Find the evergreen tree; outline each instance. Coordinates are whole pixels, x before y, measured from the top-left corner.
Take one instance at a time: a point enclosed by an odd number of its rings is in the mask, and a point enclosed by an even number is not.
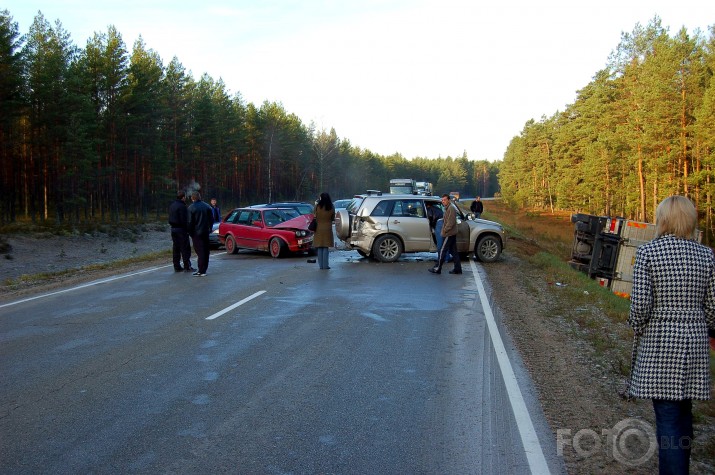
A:
[[[21,54],[22,42],[19,32],[18,25],[7,10],[2,10],[0,14],[0,164],[0,203],[0,223],[16,221],[16,205],[27,197],[22,186],[28,184],[20,181],[20,164],[22,159],[21,144],[21,119],[25,104],[23,94],[23,63]]]

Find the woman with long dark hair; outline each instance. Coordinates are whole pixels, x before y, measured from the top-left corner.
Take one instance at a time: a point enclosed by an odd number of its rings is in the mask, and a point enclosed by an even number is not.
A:
[[[328,193],[323,192],[316,203],[314,213],[317,223],[317,228],[314,235],[313,246],[317,251],[317,256],[320,269],[330,269],[329,264],[329,248],[334,245],[334,238],[332,228],[332,224],[335,218],[335,210],[331,199]]]

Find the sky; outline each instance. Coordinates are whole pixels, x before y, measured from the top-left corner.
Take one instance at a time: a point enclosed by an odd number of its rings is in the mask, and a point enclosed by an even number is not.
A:
[[[698,28],[706,37],[715,21],[715,4],[701,0],[602,0],[596,3],[573,0],[501,0],[493,3],[476,0],[122,0],[7,0],[0,10],[7,10],[25,35],[39,11],[53,26],[58,19],[80,49],[96,33],[106,33],[111,24],[120,33],[130,53],[140,35],[147,48],[157,52],[166,66],[175,56],[196,81],[204,74],[223,82],[231,95],[239,93],[246,103],[280,102],[288,113],[297,115],[306,126],[313,123],[318,131],[334,128],[338,136],[352,145],[382,155],[400,154],[406,158],[461,157],[464,152],[470,160],[501,160],[512,138],[519,135],[527,121],[550,117],[576,100],[578,90],[588,85],[596,73],[606,66],[609,54],[618,48],[622,33],[631,33],[637,24],[645,26],[657,15],[672,37],[684,26],[692,35]]]

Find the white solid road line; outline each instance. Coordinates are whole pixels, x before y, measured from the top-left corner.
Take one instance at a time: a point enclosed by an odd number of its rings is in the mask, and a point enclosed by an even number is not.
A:
[[[515,418],[531,472],[535,474],[548,474],[550,471],[529,413],[527,409],[514,372],[501,337],[475,262],[470,260],[470,264],[478,290],[489,333],[496,355]]]
[[[50,296],[73,291],[88,287],[134,276],[164,268],[171,266],[171,265],[155,267],[132,273],[119,276],[111,277],[87,283],[77,286],[57,291],[39,295],[16,301],[15,301],[0,305],[0,308],[8,307],[14,305]]]
[[[265,290],[261,290],[247,297],[220,311],[213,314],[206,318],[206,320],[212,320],[226,313],[247,302],[261,295],[267,291]]]

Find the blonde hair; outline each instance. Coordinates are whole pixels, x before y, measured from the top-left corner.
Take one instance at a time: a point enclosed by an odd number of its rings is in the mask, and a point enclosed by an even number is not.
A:
[[[688,239],[694,238],[697,226],[697,212],[692,202],[687,198],[683,196],[670,196],[662,201],[658,206],[656,210],[656,236],[659,237],[665,234],[672,234],[678,237]]]

